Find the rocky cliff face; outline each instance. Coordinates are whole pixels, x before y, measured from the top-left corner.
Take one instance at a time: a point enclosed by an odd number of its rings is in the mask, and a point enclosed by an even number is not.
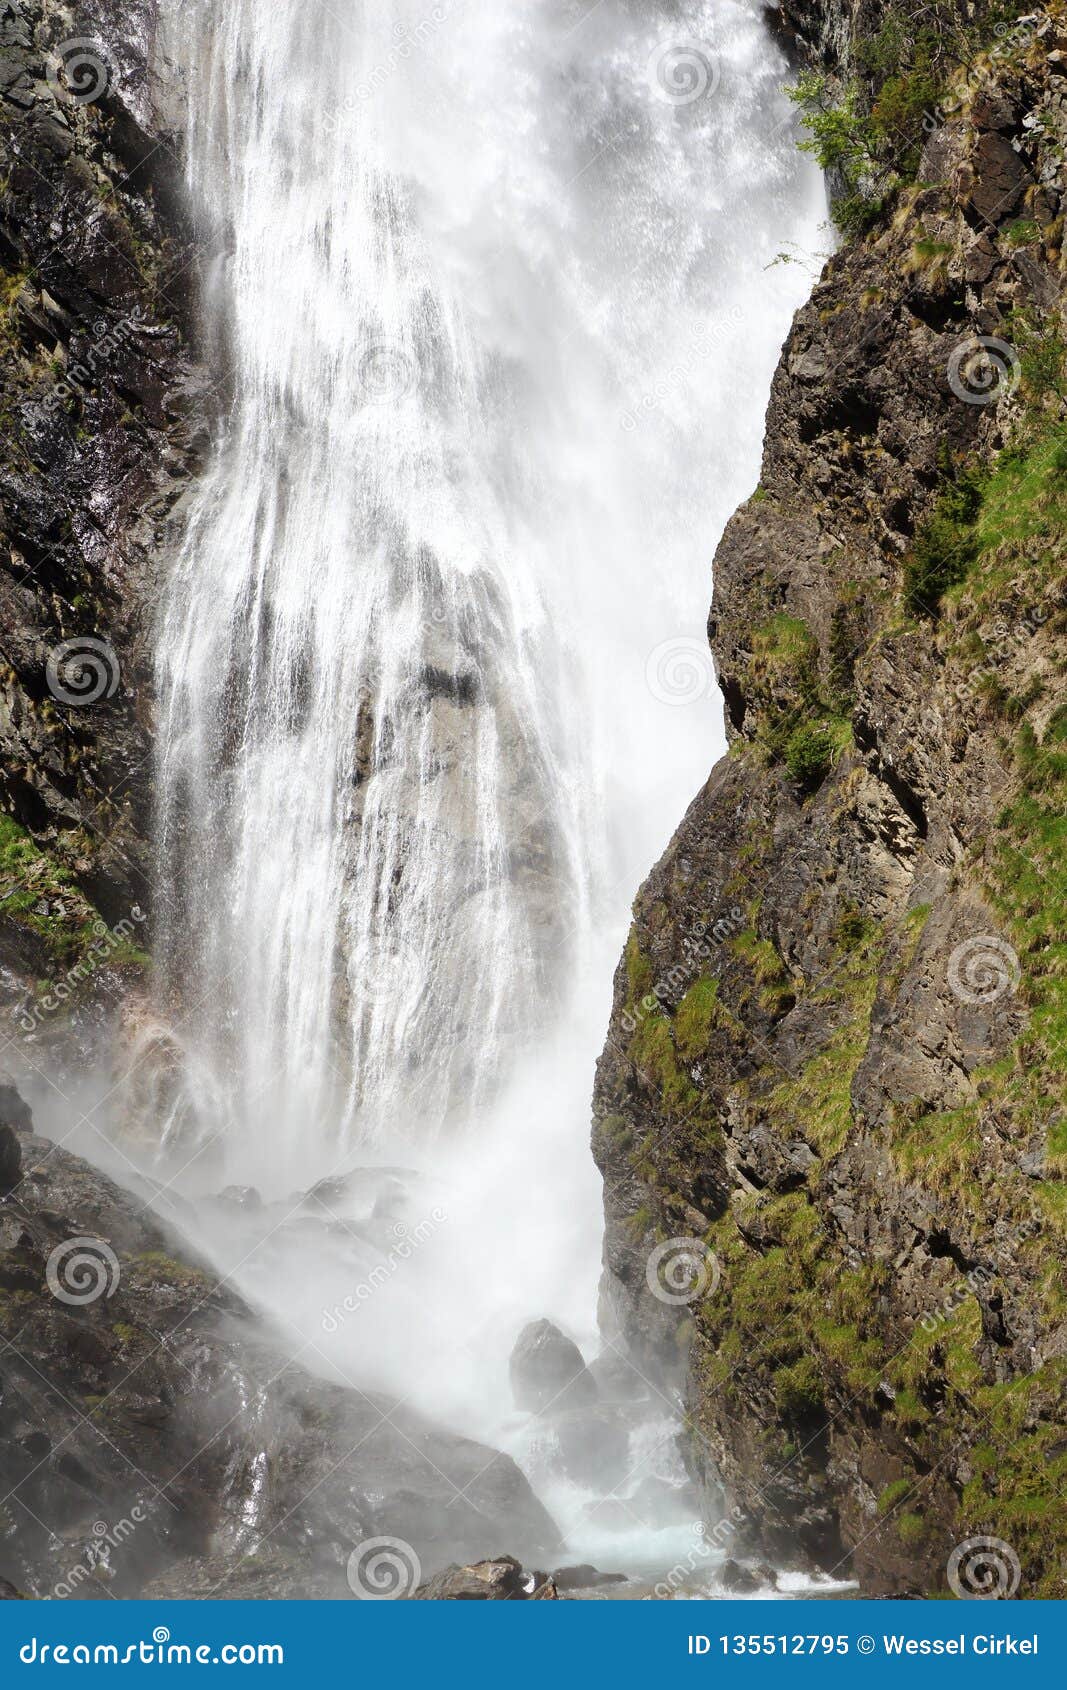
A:
[[[168,523],[198,457],[197,423],[205,398],[186,343],[193,256],[183,219],[173,110],[177,88],[148,69],[157,60],[155,0],[95,0],[76,9],[47,0],[12,0],[0,7],[0,779],[0,1014],[20,1043],[40,1044],[76,1004],[99,1004],[137,973],[144,949],[151,729],[150,632]]]
[[[947,67],[893,46],[915,7],[783,5],[783,21],[826,57],[832,79],[807,95],[824,158],[867,203],[794,324],[773,385],[760,487],[730,523],[717,555],[710,632],[731,742],[639,896],[596,1086],[594,1149],[606,1181],[604,1317],[641,1354],[685,1378],[695,1466],[724,1483],[741,1536],[753,1549],[856,1577],[865,1593],[939,1593],[961,1577],[951,1551],[976,1536],[1003,1539],[1007,1583],[1021,1595],[1063,1596],[1065,1425],[1065,1070],[1063,808],[1067,328],[1062,247],[1067,137],[1067,28],[1060,3],[1022,21],[1002,7],[964,7],[971,50]],[[886,181],[879,141],[893,127],[912,161]],[[850,97],[862,156],[831,127]]]
[[[560,1548],[556,1531],[511,1459],[429,1424],[392,1399],[318,1380],[290,1359],[292,1344],[248,1308],[181,1239],[180,1201],[153,1190],[123,1191],[97,1170],[35,1134],[29,1112],[11,1086],[0,1083],[0,1581],[37,1597],[210,1596],[342,1598],[375,1590],[414,1592],[421,1567],[429,1575],[453,1559],[474,1559],[506,1541],[539,1558]],[[353,1230],[353,1250],[366,1244]]]

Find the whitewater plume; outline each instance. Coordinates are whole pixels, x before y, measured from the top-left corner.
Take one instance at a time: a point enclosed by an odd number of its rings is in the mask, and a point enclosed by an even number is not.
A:
[[[760,404],[780,336],[806,279],[771,267],[783,239],[812,238],[819,189],[794,152],[777,60],[754,0],[675,4],[390,0],[320,6],[270,0],[184,1],[171,14],[172,52],[188,66],[190,189],[205,251],[204,308],[218,382],[219,438],[170,577],[158,640],[158,1017],[168,1040],[164,1142],[180,1155],[217,1140],[232,1171],[279,1183],[395,1133],[422,1141],[475,1124],[530,1049],[551,1049],[593,947],[614,945],[628,894],[663,838],[649,799],[668,817],[716,749],[714,689],[701,631],[707,561],[728,508],[754,479]],[[676,710],[678,656],[698,671],[694,709]]]

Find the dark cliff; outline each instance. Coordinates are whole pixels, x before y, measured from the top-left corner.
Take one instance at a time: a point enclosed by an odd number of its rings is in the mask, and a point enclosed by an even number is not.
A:
[[[11,1033],[32,1048],[80,1003],[90,1016],[141,967],[148,909],[147,854],[151,737],[151,626],[168,523],[196,462],[203,395],[187,351],[194,254],[184,219],[174,115],[180,90],[148,69],[158,59],[154,0],[96,0],[72,12],[48,0],[0,4],[0,845],[0,1009]]]
[[[1067,134],[1067,32],[1061,3],[1025,19],[1006,7],[941,7],[936,38],[917,35],[919,6],[784,4],[782,23],[829,72],[801,78],[809,128],[834,184],[845,238],[794,324],[773,385],[760,486],[730,523],[717,554],[710,634],[732,742],[638,897],[595,1093],[594,1150],[606,1180],[604,1322],[686,1381],[694,1466],[723,1483],[751,1548],[856,1577],[865,1593],[942,1593],[953,1547],[981,1535],[1001,1538],[1020,1567],[1018,1595],[1064,1595],[1066,1421],[1064,1016],[1065,541],[1067,505],[1067,329],[1062,248]]]
[[[453,1559],[476,1559],[504,1537],[535,1557],[558,1548],[555,1529],[511,1459],[427,1422],[394,1398],[326,1382],[292,1361],[293,1337],[247,1306],[181,1237],[191,1211],[163,1188],[127,1191],[58,1145],[34,1135],[30,1113],[12,1087],[0,1083],[0,1580],[30,1595],[62,1599],[140,1596],[346,1599],[374,1585],[374,1569],[358,1559],[384,1540],[407,1558],[392,1574],[413,1584]],[[309,1199],[296,1225],[337,1232],[336,1218]],[[367,1271],[367,1228],[350,1227],[353,1271]],[[303,1334],[299,1353],[321,1360],[312,1335]]]

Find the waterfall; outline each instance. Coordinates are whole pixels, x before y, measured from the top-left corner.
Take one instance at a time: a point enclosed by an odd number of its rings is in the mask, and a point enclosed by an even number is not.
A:
[[[442,1200],[411,1198],[426,1243],[345,1325],[335,1312],[357,1269],[312,1268],[307,1233],[274,1226],[262,1257],[232,1244],[237,1280],[317,1343],[313,1360],[362,1385],[370,1378],[488,1437],[500,1433],[509,1346],[522,1319],[547,1313],[592,1342],[600,1219],[588,1138],[589,1094],[633,894],[724,742],[705,625],[712,550],[731,511],[756,485],[765,396],[791,314],[807,291],[825,205],[817,172],[796,152],[782,58],[750,0],[171,0],[169,51],[187,67],[190,191],[202,238],[204,308],[220,424],[167,586],[158,639],[158,1019],[168,1030],[165,1143],[194,1193],[240,1179],[277,1195],[391,1158],[409,1195],[429,1169]]]
[[[591,930],[618,914],[622,865],[634,883],[662,840],[663,822],[640,808],[703,772],[716,733],[710,683],[684,724],[643,687],[648,656],[678,635],[684,662],[697,663],[708,557],[727,509],[753,480],[762,391],[802,276],[766,270],[783,244],[811,235],[819,194],[797,160],[758,4],[540,0],[181,1],[170,21],[189,80],[189,184],[205,250],[204,293],[222,428],[170,579],[159,639],[159,1003],[180,1051],[165,1136],[183,1153],[221,1135],[231,1163],[285,1176],[407,1121],[419,1137],[474,1121],[524,1048],[549,1038]]]

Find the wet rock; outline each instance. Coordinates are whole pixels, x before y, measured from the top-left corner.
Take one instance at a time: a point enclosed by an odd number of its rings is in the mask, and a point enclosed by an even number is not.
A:
[[[558,1591],[590,1589],[627,1582],[627,1575],[619,1573],[603,1573],[590,1564],[579,1564],[554,1570],[551,1577]]]
[[[558,1441],[561,1466],[566,1475],[576,1483],[598,1490],[611,1490],[625,1478],[628,1466],[630,1437],[630,1422],[626,1409],[593,1403],[587,1406],[553,1413],[553,1429]]]
[[[513,1397],[517,1407],[534,1413],[570,1408],[596,1400],[596,1387],[577,1345],[546,1318],[529,1323],[519,1335],[510,1358],[510,1375]]]
[[[697,1519],[700,1513],[700,1497],[696,1487],[691,1482],[677,1484],[649,1474],[639,1484],[633,1494],[633,1507],[640,1517],[655,1526]]]
[[[5,186],[0,266],[7,342],[0,368],[2,523],[0,629],[6,662],[0,684],[0,793],[4,815],[21,827],[54,873],[22,860],[44,896],[30,909],[8,902],[0,916],[0,1016],[19,1012],[19,1033],[39,1060],[42,1046],[80,1075],[114,1022],[117,1007],[143,987],[143,967],[130,956],[112,966],[90,949],[97,917],[112,930],[145,904],[149,873],[151,646],[161,568],[173,537],[172,514],[196,470],[198,420],[169,412],[163,395],[191,373],[191,259],[173,111],[163,111],[162,79],[149,77],[147,0],[89,0],[76,16],[57,0],[3,8],[0,31],[0,174]],[[48,50],[75,35],[101,42],[118,71],[105,99],[66,100],[46,73]],[[89,709],[57,698],[48,677],[48,659],[69,645],[102,655],[109,688]],[[45,1012],[34,992],[48,981]]]
[[[719,1569],[718,1578],[722,1588],[731,1594],[748,1594],[756,1592],[760,1587],[758,1579],[755,1574],[732,1559],[727,1559]]]
[[[218,1195],[218,1201],[241,1210],[255,1213],[263,1209],[263,1200],[257,1189],[253,1186],[231,1185],[224,1188]]]
[[[589,1366],[588,1371],[592,1377],[600,1400],[606,1403],[624,1404],[645,1401],[650,1396],[649,1387],[636,1366],[625,1356],[613,1350],[609,1349],[602,1352]]]
[[[178,1230],[89,1164],[31,1132],[17,1132],[23,1179],[0,1203],[0,1339],[19,1341],[5,1346],[0,1414],[0,1485],[25,1519],[17,1534],[0,1534],[0,1575],[34,1596],[53,1595],[79,1565],[78,1584],[101,1577],[101,1545],[108,1547],[108,1590],[114,1596],[179,1595],[349,1596],[348,1557],[368,1537],[393,1536],[411,1545],[427,1572],[450,1561],[472,1563],[505,1534],[531,1556],[546,1559],[559,1549],[559,1534],[512,1460],[378,1397],[323,1381],[290,1362],[278,1339],[183,1240]],[[109,1527],[91,1556],[80,1551],[95,1520]],[[277,1558],[265,1569],[259,1548]]]
[[[732,1594],[752,1594],[757,1592],[778,1589],[777,1576],[773,1568],[765,1563],[760,1563],[754,1566],[745,1566],[733,1559],[727,1559],[718,1571],[718,1581],[724,1590]]]
[[[509,1555],[471,1565],[449,1567],[419,1587],[415,1594],[417,1600],[549,1600],[557,1598],[557,1587],[553,1579],[542,1573],[525,1573],[519,1561]]]
[[[18,1138],[14,1128],[8,1125],[0,1125],[0,1195],[11,1190],[18,1184],[21,1173],[21,1150]]]

